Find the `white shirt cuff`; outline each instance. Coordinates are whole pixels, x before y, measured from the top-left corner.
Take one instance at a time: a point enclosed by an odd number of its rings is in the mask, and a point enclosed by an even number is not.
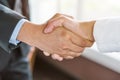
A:
[[[19,41],[17,40],[17,36],[21,28],[24,23],[24,22],[28,21],[25,19],[21,19],[17,24],[10,38],[9,43],[16,45],[21,41]]]

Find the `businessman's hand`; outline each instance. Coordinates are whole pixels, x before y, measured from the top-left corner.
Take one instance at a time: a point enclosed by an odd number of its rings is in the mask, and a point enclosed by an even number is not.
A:
[[[60,57],[67,59],[68,58],[73,58],[79,56],[84,49],[84,47],[83,47],[85,42],[86,41],[77,35],[68,30],[63,27],[60,27],[55,30],[52,32],[48,34],[44,34],[43,31],[46,25],[46,24],[37,25],[30,22],[25,22],[23,26],[20,31],[18,36],[17,39],[28,44],[32,46],[34,46],[40,49],[41,50],[49,53],[52,54],[53,58],[56,54]],[[79,46],[80,45],[82,46]]]

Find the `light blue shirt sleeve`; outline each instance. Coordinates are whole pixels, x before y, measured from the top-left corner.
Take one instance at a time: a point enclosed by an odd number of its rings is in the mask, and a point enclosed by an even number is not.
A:
[[[21,28],[24,23],[24,22],[28,21],[25,19],[21,19],[17,24],[10,38],[9,43],[16,45],[21,41],[17,40],[17,36]]]

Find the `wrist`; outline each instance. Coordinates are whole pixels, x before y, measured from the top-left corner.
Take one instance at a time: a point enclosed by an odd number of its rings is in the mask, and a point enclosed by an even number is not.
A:
[[[38,28],[39,25],[34,24],[28,21],[26,21],[23,25],[20,31],[19,32],[18,37],[17,35],[17,40],[18,40],[32,46],[36,45],[35,44],[36,33],[37,34],[39,34],[37,33],[42,31],[41,30],[40,28],[39,31],[38,30],[39,26]]]
[[[88,21],[86,22],[80,22],[79,25],[79,32],[81,33],[78,33],[82,35],[82,37],[84,37],[86,39],[94,42],[94,38],[93,33],[94,25],[96,21]]]

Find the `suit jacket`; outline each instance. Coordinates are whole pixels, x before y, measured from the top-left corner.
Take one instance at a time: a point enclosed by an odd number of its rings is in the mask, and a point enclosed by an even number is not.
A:
[[[30,15],[29,12],[30,12],[29,10],[29,6],[28,2],[29,4],[28,0],[0,0],[0,3],[12,9],[13,10],[18,12],[25,16],[28,20]]]
[[[19,55],[26,56],[26,55],[28,52],[28,46],[26,44],[22,43],[20,43],[20,44],[16,46],[11,44],[9,44],[9,40],[16,25],[20,19],[25,18],[25,17],[21,15],[10,9],[11,8],[13,7],[11,6],[10,5],[9,1],[11,0],[0,0],[0,72],[3,68],[4,69],[5,66],[7,66],[12,55],[12,54],[16,53],[14,54]],[[9,6],[10,8],[8,8]]]

